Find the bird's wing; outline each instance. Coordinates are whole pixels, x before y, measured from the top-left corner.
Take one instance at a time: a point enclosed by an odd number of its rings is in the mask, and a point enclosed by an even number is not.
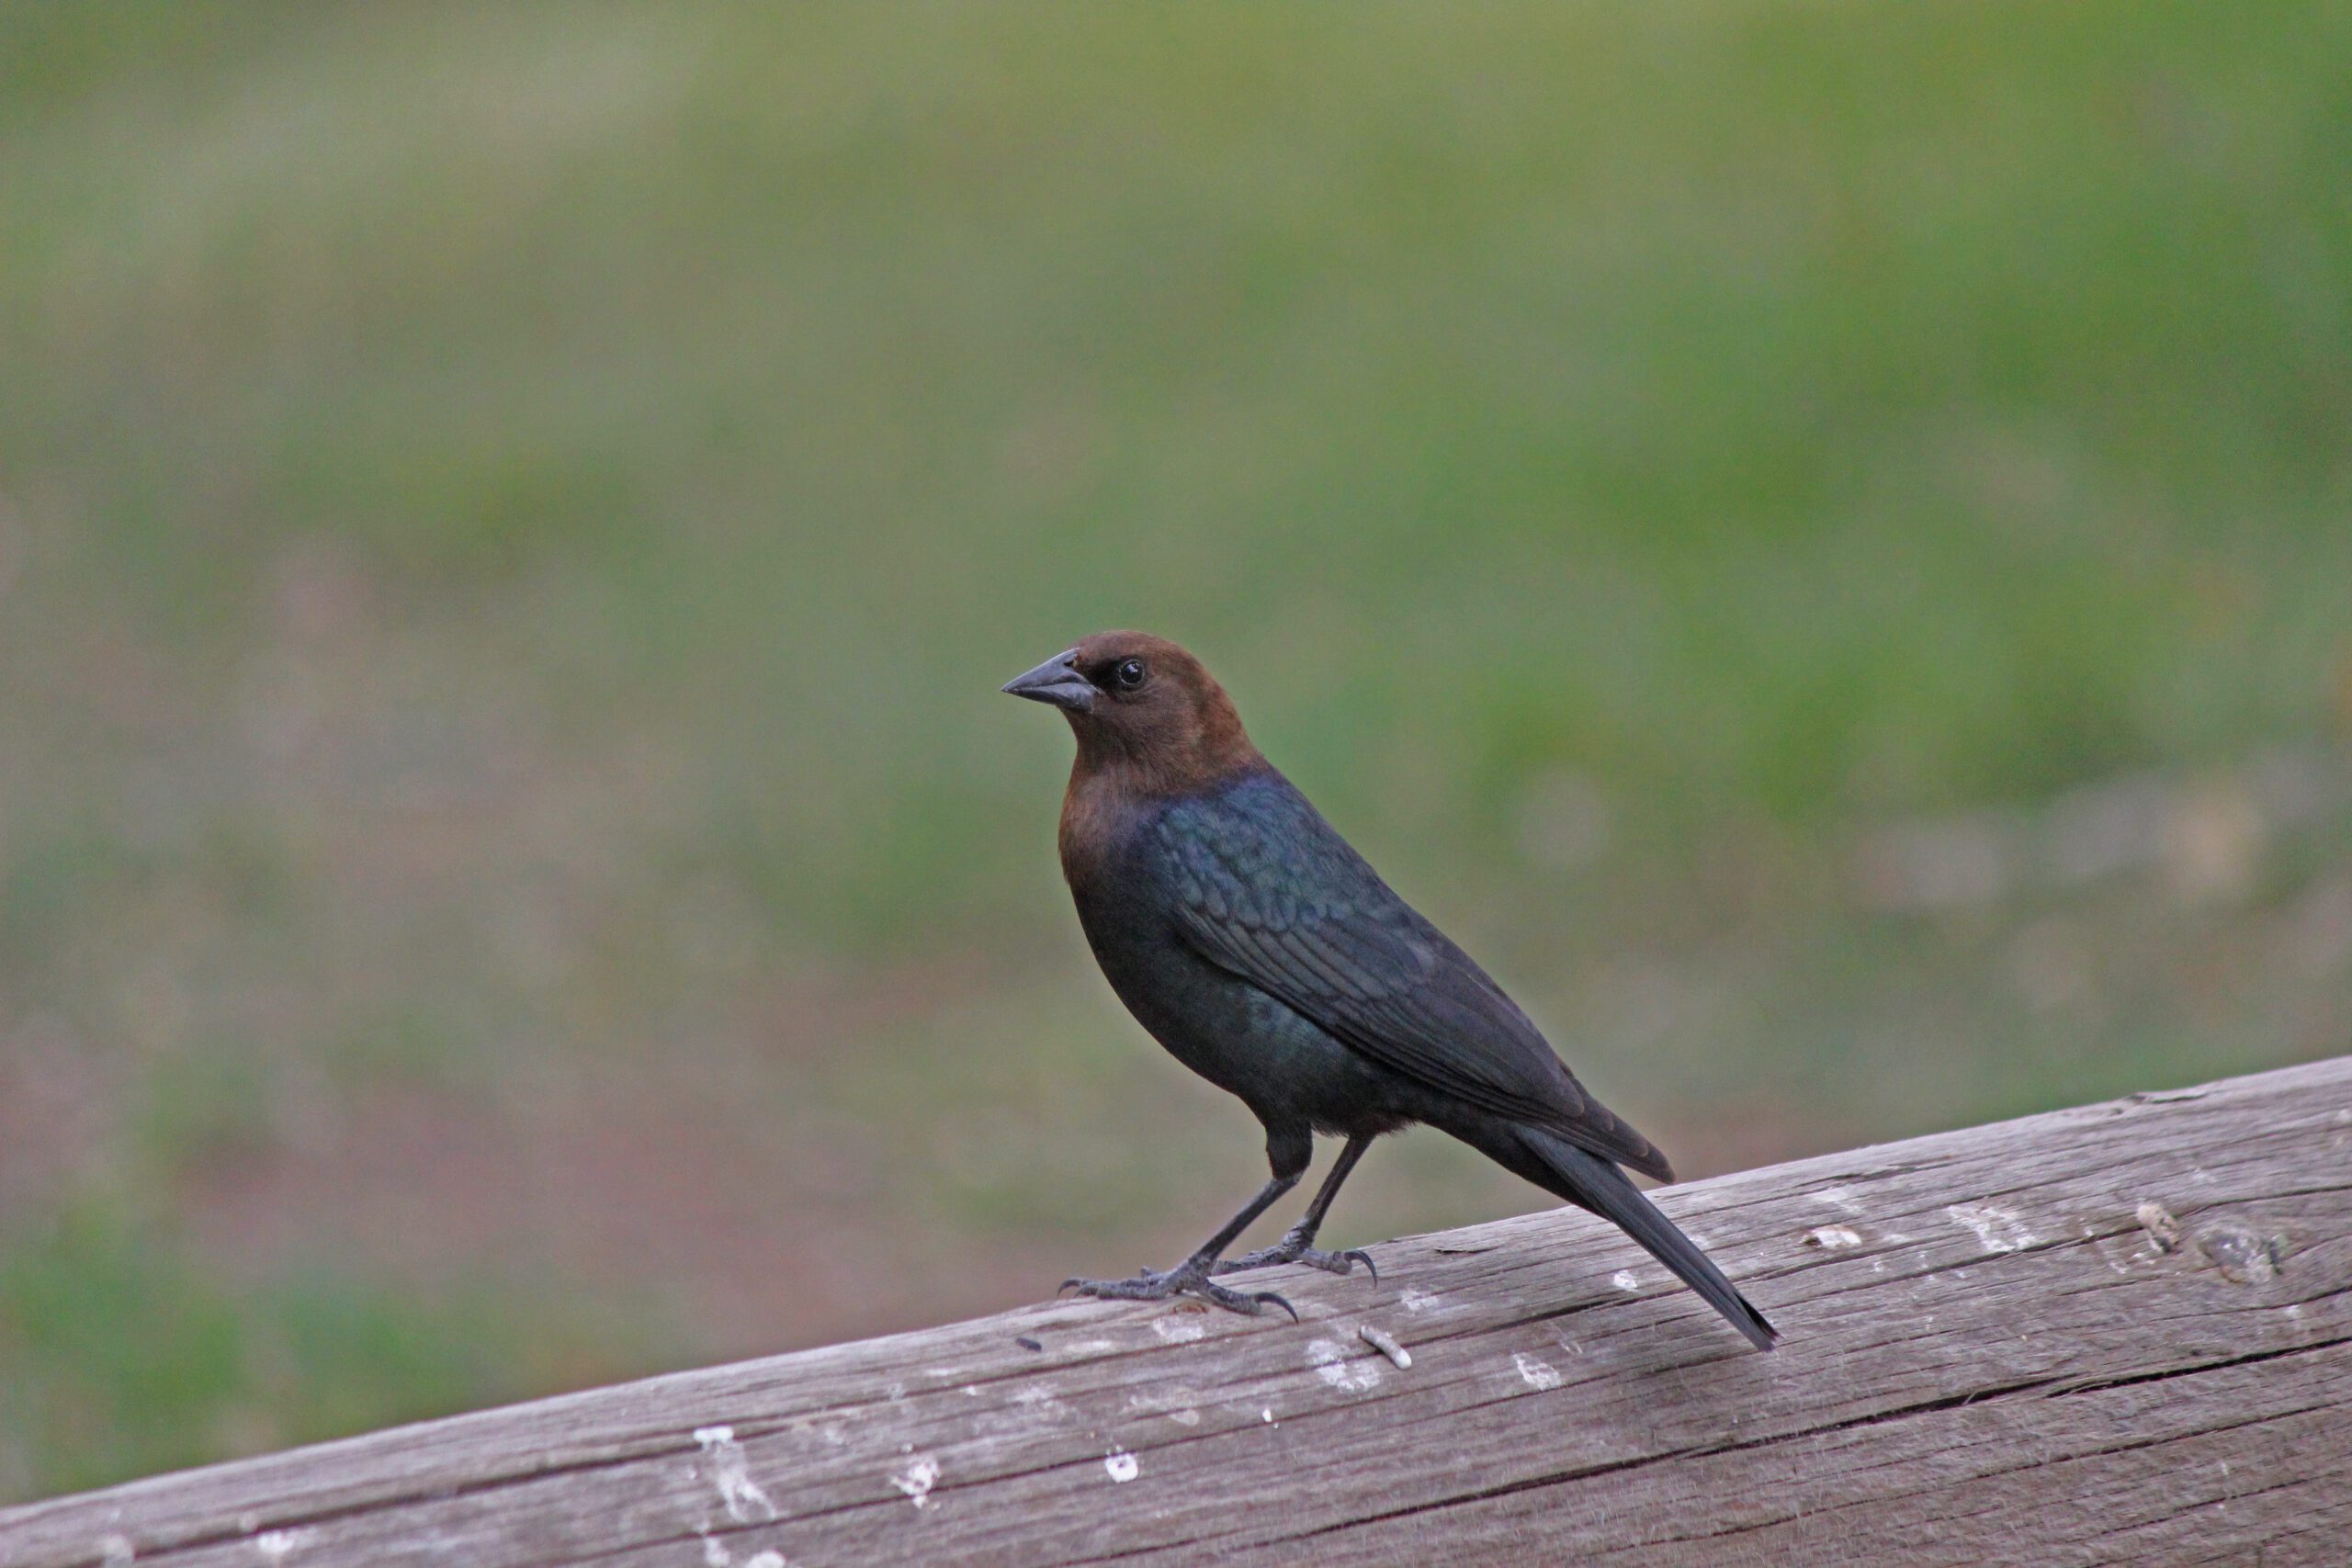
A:
[[[1546,1127],[1589,1151],[1665,1180],[1671,1174],[1660,1151],[1583,1089],[1528,1019],[1479,966],[1395,893],[1297,792],[1276,775],[1169,808],[1155,826],[1179,933],[1205,959],[1283,1002],[1364,1056],[1391,1071],[1494,1114]]]

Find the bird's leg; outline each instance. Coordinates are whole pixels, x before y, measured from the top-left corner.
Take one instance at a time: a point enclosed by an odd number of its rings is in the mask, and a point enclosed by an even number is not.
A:
[[[1295,1262],[1339,1274],[1349,1274],[1354,1263],[1360,1260],[1377,1285],[1377,1270],[1369,1253],[1357,1248],[1335,1253],[1315,1249],[1312,1243],[1342,1183],[1372,1142],[1371,1136],[1350,1136],[1332,1168],[1299,1222],[1277,1244],[1216,1265],[1213,1272],[1220,1274]]]
[[[1217,1284],[1210,1278],[1223,1251],[1270,1206],[1297,1184],[1311,1160],[1312,1135],[1303,1128],[1278,1134],[1270,1129],[1267,1148],[1272,1176],[1254,1198],[1224,1226],[1176,1268],[1164,1271],[1146,1268],[1134,1279],[1119,1280],[1069,1280],[1060,1289],[1100,1299],[1154,1301],[1181,1294],[1193,1296],[1231,1311],[1255,1316],[1270,1305],[1278,1306],[1295,1321],[1298,1314],[1281,1295],[1271,1292],[1246,1292]]]

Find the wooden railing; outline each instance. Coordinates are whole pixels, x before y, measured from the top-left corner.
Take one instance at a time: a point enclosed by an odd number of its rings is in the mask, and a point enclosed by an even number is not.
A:
[[[1287,1270],[1278,1281],[1305,1321],[1248,1320],[1180,1305],[1048,1303],[968,1323],[599,1389],[0,1511],[0,1563],[11,1567],[327,1568],[424,1563],[769,1568],[883,1563],[1327,1562],[1335,1564],[2352,1563],[2352,1057],[1745,1172],[1664,1191],[1659,1198],[1785,1332],[1779,1350],[1758,1354],[1609,1226],[1563,1210],[1376,1247],[1381,1283]]]

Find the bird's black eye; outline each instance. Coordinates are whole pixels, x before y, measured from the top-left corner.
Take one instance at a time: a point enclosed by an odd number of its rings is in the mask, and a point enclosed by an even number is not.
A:
[[[1148,675],[1147,667],[1142,660],[1130,658],[1120,662],[1113,671],[1113,679],[1118,689],[1131,691],[1140,688]]]

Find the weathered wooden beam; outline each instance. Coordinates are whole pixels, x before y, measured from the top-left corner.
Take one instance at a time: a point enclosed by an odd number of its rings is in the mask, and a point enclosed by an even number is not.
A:
[[[433,1562],[759,1568],[901,1562],[1238,1562],[1683,1564],[2352,1562],[2352,1057],[1733,1175],[1663,1192],[1662,1206],[1703,1243],[1787,1334],[1779,1351],[1759,1355],[1600,1222],[1562,1210],[1380,1247],[1381,1285],[1295,1270],[1278,1281],[1306,1317],[1298,1325],[1170,1306],[1075,1303],[541,1401],[0,1511],[0,1563],[15,1568],[165,1562],[175,1568],[321,1568]]]

